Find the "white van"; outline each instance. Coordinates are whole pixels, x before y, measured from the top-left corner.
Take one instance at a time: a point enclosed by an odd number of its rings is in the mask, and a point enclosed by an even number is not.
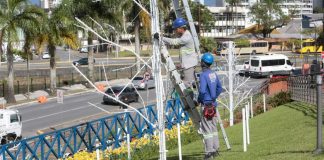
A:
[[[280,54],[273,54],[269,54],[257,56],[254,56],[250,58],[250,65],[249,72],[250,76],[255,77],[269,76],[276,75],[290,75],[295,68],[293,67],[291,62],[290,61],[287,56]]]

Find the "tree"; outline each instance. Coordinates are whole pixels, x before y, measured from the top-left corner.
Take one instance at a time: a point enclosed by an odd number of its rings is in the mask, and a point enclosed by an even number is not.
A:
[[[56,46],[66,44],[70,46],[70,47],[74,49],[78,48],[78,41],[76,33],[76,29],[74,25],[74,21],[69,14],[68,9],[70,6],[71,8],[71,2],[70,4],[67,0],[62,2],[61,5],[54,9],[48,17],[45,24],[43,28],[43,32],[39,35],[39,38],[43,38],[44,39],[39,41],[43,42],[47,42],[47,45],[50,57],[50,91],[52,95],[55,94],[56,88],[56,56],[55,52],[56,50]]]
[[[198,2],[188,1],[189,3],[190,8],[193,19],[194,22],[198,22],[197,30],[198,34],[199,36],[199,34],[202,29],[205,30],[210,30],[210,27],[213,26],[214,26],[215,19],[213,15],[207,7],[203,5]],[[184,13],[183,13],[184,15],[186,14]]]
[[[135,2],[127,0],[124,0],[122,6],[123,10],[124,8],[127,14],[128,20],[128,21],[133,23],[133,29],[135,37],[135,52],[139,54],[140,54],[140,34],[141,24],[142,24],[144,31],[145,29],[146,36],[150,35],[150,28],[151,23],[149,15],[143,11],[142,10]],[[159,13],[167,13],[169,10],[169,6],[170,2],[169,0],[165,0],[163,1],[159,1],[159,9],[162,11]],[[149,1],[145,0],[142,2],[139,0],[135,0],[139,3],[144,4],[144,6],[149,6]],[[138,58],[136,56],[137,71],[141,70],[140,69],[140,62]],[[150,9],[145,8],[148,10]]]
[[[0,4],[0,22],[1,38],[0,42],[2,43],[5,39],[7,42],[7,59],[8,77],[7,82],[8,80],[8,93],[5,99],[10,103],[15,103],[16,101],[14,95],[14,83],[13,85],[14,77],[13,60],[12,43],[14,43],[17,38],[17,30],[24,28],[28,24],[32,24],[36,26],[40,26],[39,17],[42,17],[43,13],[39,8],[29,5],[28,6],[27,0],[8,0]]]
[[[122,19],[120,19],[121,11],[119,8],[121,2],[117,0],[104,0],[93,2],[89,0],[73,0],[73,8],[71,5],[72,10],[71,11],[74,16],[77,17],[82,20],[86,23],[92,28],[95,29],[94,27],[94,23],[91,19],[91,18],[99,22],[104,21],[108,21],[112,23],[112,24],[116,23],[120,23]],[[94,63],[93,47],[88,47],[88,76],[91,81],[95,81],[94,76]],[[92,45],[95,38],[92,32],[88,30],[88,45],[90,46]]]
[[[262,33],[264,38],[268,37],[273,30],[277,28],[281,27],[287,24],[290,20],[292,15],[285,15],[278,4],[279,2],[280,4],[280,0],[265,0],[261,2],[263,3],[255,3],[255,4],[251,6],[249,15],[250,15],[252,21],[256,22],[260,29],[255,32],[258,33]]]

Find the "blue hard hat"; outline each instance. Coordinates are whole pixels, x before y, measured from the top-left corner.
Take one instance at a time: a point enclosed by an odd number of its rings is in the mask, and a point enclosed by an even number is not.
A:
[[[187,25],[187,21],[185,19],[181,18],[176,18],[178,19],[174,20],[172,27],[174,29],[176,29],[183,26]]]
[[[201,58],[202,61],[206,63],[211,65],[214,61],[214,57],[213,56],[210,52],[206,52],[206,54],[205,52]]]

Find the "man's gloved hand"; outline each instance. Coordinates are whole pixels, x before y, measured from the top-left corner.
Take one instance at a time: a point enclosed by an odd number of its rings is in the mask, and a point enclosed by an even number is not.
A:
[[[160,36],[159,37],[159,33],[155,33],[153,36],[155,40],[156,39],[159,40]]]

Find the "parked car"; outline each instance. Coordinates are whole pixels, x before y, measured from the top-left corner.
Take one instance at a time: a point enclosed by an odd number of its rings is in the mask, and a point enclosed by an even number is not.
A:
[[[77,66],[82,65],[88,65],[88,58],[82,58],[76,61],[73,61],[73,65]],[[95,63],[95,59],[94,58],[93,63]]]
[[[49,53],[47,52],[43,52],[42,55],[42,59],[49,59],[50,57]]]
[[[14,55],[14,59],[13,62],[24,62],[25,61],[22,57],[18,55]]]
[[[131,86],[127,86],[124,90],[125,91],[121,92],[123,88],[123,86],[114,86],[110,88],[108,88],[105,92],[105,93],[113,97],[115,97],[115,95],[113,94],[119,95],[117,94],[121,94],[118,96],[121,101],[127,104],[131,103],[132,102],[138,102],[139,98],[139,96],[135,90],[135,88]],[[119,104],[118,102],[112,99],[105,95],[103,97],[103,103],[106,104]]]
[[[80,48],[80,53],[88,53],[88,48],[86,47],[82,47],[84,48]]]
[[[147,80],[142,77],[135,77],[132,82],[137,89],[146,89],[155,88],[155,85],[153,77],[151,77]]]
[[[243,69],[242,67],[239,71],[239,75],[244,76],[249,76],[250,65],[250,61],[245,61],[243,65]]]

